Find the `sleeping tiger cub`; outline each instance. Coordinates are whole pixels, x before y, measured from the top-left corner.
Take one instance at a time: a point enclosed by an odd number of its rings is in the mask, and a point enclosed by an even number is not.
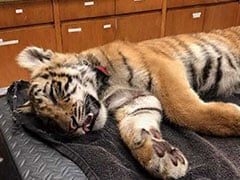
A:
[[[107,119],[107,111],[113,112],[118,122],[119,131],[122,138],[140,164],[154,176],[164,178],[178,178],[185,175],[188,167],[188,162],[182,152],[167,142],[161,135],[160,124],[164,113],[173,122],[197,132],[221,136],[240,136],[240,108],[236,105],[230,103],[214,102],[206,103],[198,97],[207,96],[231,95],[240,93],[240,27],[233,27],[225,30],[216,30],[209,33],[201,33],[161,38],[133,44],[128,42],[117,41],[106,45],[74,54],[61,54],[35,47],[28,47],[20,53],[17,59],[19,65],[32,72],[31,83],[28,93],[30,101],[18,109],[23,112],[33,112],[40,116],[51,118],[57,125],[67,133],[77,135],[82,135],[103,127]]]

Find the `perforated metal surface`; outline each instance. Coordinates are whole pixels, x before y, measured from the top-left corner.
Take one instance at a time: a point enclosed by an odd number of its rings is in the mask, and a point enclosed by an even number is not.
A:
[[[21,175],[24,180],[36,180],[40,179],[49,180],[83,180],[87,179],[86,177],[76,164],[64,157],[59,153],[45,144],[30,136],[20,128],[16,128],[12,114],[5,97],[0,97],[0,128],[3,133],[13,157]]]

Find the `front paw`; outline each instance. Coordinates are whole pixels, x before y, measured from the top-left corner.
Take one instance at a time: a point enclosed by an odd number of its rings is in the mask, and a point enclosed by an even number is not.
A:
[[[136,133],[136,137],[132,139],[136,141],[133,143],[137,146],[134,146],[136,147],[131,149],[133,154],[144,167],[145,168],[152,174],[157,177],[160,177],[164,179],[168,178],[172,178],[176,179],[182,177],[186,174],[188,166],[188,161],[180,150],[176,148],[171,145],[166,141],[162,139],[159,131],[155,129],[150,129],[149,131],[144,129],[142,129],[141,133]]]

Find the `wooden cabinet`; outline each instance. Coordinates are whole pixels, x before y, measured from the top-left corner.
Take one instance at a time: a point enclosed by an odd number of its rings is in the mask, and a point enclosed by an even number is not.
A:
[[[59,3],[60,3],[59,7],[60,15],[60,20],[70,20],[82,18],[93,17],[100,16],[113,15],[115,12],[115,1],[113,0],[60,0]]]
[[[127,40],[133,42],[149,39],[155,38],[159,38],[161,33],[161,13],[159,12],[155,12],[151,13],[147,13],[135,15],[129,15],[117,17],[117,34],[116,39]]]
[[[18,53],[27,46],[34,45],[45,48],[56,49],[63,52],[77,52],[113,41],[116,39],[126,40],[134,42],[155,38],[168,35],[174,35],[184,33],[193,33],[203,31],[209,31],[217,28],[221,29],[235,25],[240,25],[240,1],[236,0],[35,0],[22,0],[20,1],[10,0],[8,1],[0,1],[0,88],[6,86],[10,85],[11,81],[28,78],[28,74],[16,65],[15,58]]]
[[[115,19],[113,18],[102,18],[104,19],[85,20],[76,22],[64,23],[62,25],[62,29],[63,51],[66,52],[79,52],[86,49],[105,44],[114,40],[116,28],[115,27]]]
[[[223,4],[219,5],[215,5],[206,7],[205,16],[205,21],[203,29],[205,31],[209,31],[213,29],[221,29],[237,25],[238,6],[238,5],[237,1],[232,3]]]
[[[238,11],[237,24],[239,27],[240,23],[240,2],[238,5]]]
[[[29,77],[29,73],[28,73],[17,65],[16,60],[15,60],[17,55],[21,50],[27,46],[36,46],[53,49],[53,51],[56,47],[55,39],[55,35],[53,26],[47,25],[45,26],[40,26],[28,28],[24,28],[15,30],[6,30],[0,31],[0,83],[0,87],[5,87],[10,85],[12,81],[22,79],[28,79]]]
[[[144,11],[153,10],[161,9],[162,7],[162,0],[116,0],[116,13],[119,14],[129,13],[138,12]]]
[[[4,3],[0,3],[0,87],[5,87],[10,85],[12,81],[29,78],[29,73],[24,70],[18,66],[15,60],[18,53],[26,47],[29,46],[37,46],[45,48],[56,49],[56,43],[55,30],[53,24],[54,20],[53,17],[53,6],[51,0],[40,0],[36,1],[20,1]]]
[[[202,28],[204,20],[204,15],[205,11],[203,7],[195,7],[197,8],[192,8],[178,9],[168,10],[167,14],[166,23],[165,35],[174,35],[184,33],[191,33],[198,32],[202,31]]]
[[[238,7],[239,6],[238,2],[230,2],[228,3],[218,4],[214,4],[206,6],[189,7],[176,9],[177,8],[169,9],[167,12],[166,18],[165,35],[173,35],[185,33],[193,33],[203,31],[209,31],[215,29],[222,29],[233,26],[237,25]],[[181,2],[176,0],[176,2],[173,0],[171,5],[177,5],[177,2]],[[182,0],[183,4],[189,3],[192,1],[183,1]],[[205,1],[209,3],[210,1]],[[201,1],[197,1],[199,3]],[[220,2],[225,1],[223,0]]]
[[[0,4],[0,28],[17,27],[15,26],[29,25],[45,23],[53,22],[52,2],[49,0],[46,1],[34,1],[26,2],[24,1],[21,3]]]
[[[230,2],[234,1],[232,0],[167,0],[167,6],[168,8],[179,7],[191,6],[196,5],[208,4],[215,3]]]

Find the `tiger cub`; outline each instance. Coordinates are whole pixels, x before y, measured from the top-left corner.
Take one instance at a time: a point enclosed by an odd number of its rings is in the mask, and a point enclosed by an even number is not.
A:
[[[62,54],[35,47],[28,47],[21,52],[17,58],[18,64],[32,72],[31,83],[28,93],[29,102],[18,110],[25,112],[33,112],[40,116],[51,118],[56,124],[69,134],[82,135],[103,127],[107,119],[107,112],[110,111],[114,113],[117,121],[121,137],[140,164],[154,176],[164,178],[180,178],[186,174],[189,163],[180,150],[170,144],[162,137],[160,127],[163,111],[170,120],[178,125],[186,127],[196,132],[221,136],[240,136],[240,110],[238,106],[230,103],[214,102],[204,102],[198,96],[213,96],[238,94],[240,90],[240,27],[233,27],[225,30],[216,30],[209,33],[201,33],[168,37],[136,43],[118,41],[74,54]]]

